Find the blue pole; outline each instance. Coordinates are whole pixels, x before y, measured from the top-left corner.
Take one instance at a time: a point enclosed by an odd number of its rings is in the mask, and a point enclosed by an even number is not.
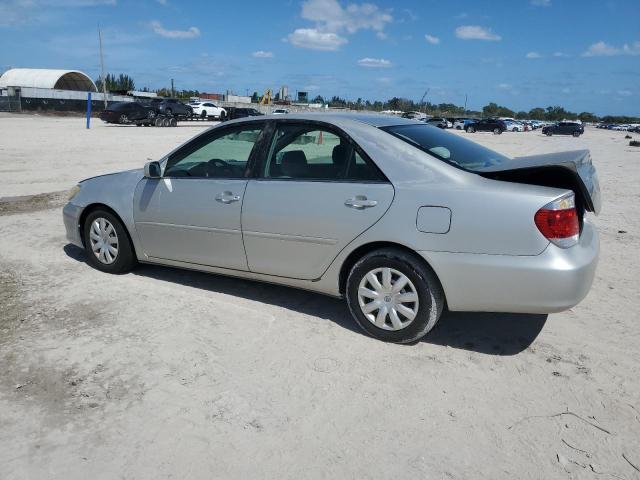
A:
[[[87,103],[86,123],[86,128],[90,130],[91,106],[92,108],[91,101],[91,96],[92,98],[91,92],[88,92]]]

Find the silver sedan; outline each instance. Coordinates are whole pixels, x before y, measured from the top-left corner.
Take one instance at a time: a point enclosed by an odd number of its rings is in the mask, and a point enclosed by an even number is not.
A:
[[[87,250],[87,262],[103,272],[124,273],[140,262],[167,265],[282,284],[345,298],[356,322],[367,333],[381,340],[403,343],[415,342],[433,328],[445,307],[453,311],[549,313],[570,308],[582,300],[591,288],[599,250],[598,235],[586,215],[600,210],[600,190],[588,150],[510,159],[458,136],[420,122],[379,115],[325,114],[291,114],[242,119],[215,126],[140,169],[101,176],[81,181],[63,212],[68,241]]]

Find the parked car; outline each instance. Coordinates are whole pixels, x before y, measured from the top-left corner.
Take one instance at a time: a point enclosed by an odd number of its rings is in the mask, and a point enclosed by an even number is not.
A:
[[[447,120],[444,118],[434,118],[436,117],[425,120],[427,124],[435,126],[442,129],[446,129],[448,124]]]
[[[106,123],[119,124],[128,124],[137,122],[147,120],[149,124],[153,122],[156,114],[154,109],[138,102],[114,102],[116,103],[109,104],[108,107],[99,114],[99,118]]]
[[[453,128],[459,130],[463,130],[465,126],[465,122],[467,122],[467,119],[456,119],[454,123],[453,124]]]
[[[292,114],[278,118],[250,118],[222,123],[186,142],[158,161],[148,162],[143,168],[82,180],[62,211],[68,240],[85,250],[88,264],[109,274],[129,271],[139,262],[173,266],[282,284],[345,298],[356,323],[369,334],[381,340],[402,343],[414,342],[433,328],[446,305],[450,311],[520,312],[545,314],[570,308],[585,298],[594,277],[599,248],[597,232],[585,212],[599,213],[601,200],[596,172],[587,150],[525,157],[513,160],[459,136],[414,121],[379,115],[335,114]]]
[[[227,109],[228,119],[237,119],[246,117],[259,116],[264,115],[254,108],[248,108],[228,107]]]
[[[193,116],[193,110],[191,106],[183,103],[176,99],[170,98],[156,98],[151,101],[151,105],[155,110],[157,114],[172,115],[178,117],[187,118]]]
[[[282,115],[287,114],[290,112],[286,109],[276,109],[272,111],[272,114],[277,115]]]
[[[416,111],[408,111],[410,112],[405,112],[402,114],[402,118],[419,120],[422,121],[427,121],[430,117],[430,116],[422,112]]]
[[[548,136],[551,136],[555,134],[566,135],[573,135],[574,137],[578,137],[584,133],[584,128],[582,124],[571,122],[560,122],[553,125],[549,125],[542,128],[542,133]]]
[[[506,125],[504,121],[496,119],[484,119],[468,123],[465,128],[466,133],[482,132],[484,131],[488,132],[492,132],[495,134],[500,134],[506,130]]]
[[[514,121],[505,121],[505,126],[507,131],[516,132],[522,132],[525,130],[524,125],[518,122]]]
[[[194,115],[206,118],[215,118],[222,121],[226,119],[227,115],[227,111],[223,108],[216,105],[210,101],[203,101],[190,104]]]

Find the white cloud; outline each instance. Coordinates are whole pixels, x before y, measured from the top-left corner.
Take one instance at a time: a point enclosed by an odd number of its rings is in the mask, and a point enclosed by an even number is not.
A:
[[[357,64],[362,67],[373,68],[388,68],[392,66],[392,63],[388,60],[380,58],[380,59],[366,57],[358,60]]]
[[[169,3],[168,2],[167,0],[156,0],[157,2],[158,3],[164,6],[165,6]]]
[[[496,41],[500,41],[502,37],[494,33],[490,29],[479,26],[471,25],[461,26],[457,27],[455,31],[455,35],[459,38],[465,40],[473,40]]]
[[[186,30],[168,30],[164,28],[160,22],[156,21],[152,21],[150,25],[153,31],[157,34],[165,38],[174,39],[190,39],[195,38],[200,36],[200,30],[196,27],[192,26]]]
[[[498,88],[505,90],[510,90],[512,87],[512,85],[507,83],[500,83],[499,85],[498,83]]]
[[[621,47],[617,47],[606,43],[603,41],[599,41],[589,46],[587,50],[581,55],[586,57],[603,56],[636,55],[640,55],[640,41],[633,42],[632,44],[625,44]]]
[[[631,96],[634,94],[631,91],[627,90],[619,90],[617,91],[618,95],[623,96]]]
[[[560,58],[569,57],[569,55],[565,53],[561,52],[555,52],[552,54],[554,58],[555,57]]]
[[[541,56],[538,52],[533,51],[527,53],[526,56],[527,59],[535,59],[542,58],[542,54]]]
[[[308,29],[297,29],[292,33],[289,34],[286,40],[296,47],[310,49],[326,51],[335,51],[348,42],[346,38],[342,37],[335,33],[329,32],[322,32],[314,28]]]
[[[301,18],[315,23],[314,27],[297,29],[287,37],[289,42],[298,47],[322,50],[336,50],[348,40],[342,35],[353,34],[360,30],[373,30],[379,39],[386,39],[385,26],[393,20],[392,14],[371,3],[351,4],[344,7],[336,0],[307,0],[302,5]]]
[[[427,42],[433,45],[436,45],[440,43],[440,38],[433,36],[429,34],[425,34],[425,38]]]
[[[252,53],[252,56],[256,58],[271,58],[273,57],[273,53],[270,51],[266,51],[260,50]]]
[[[551,5],[551,0],[531,0],[530,3],[535,6],[548,7],[552,6]]]

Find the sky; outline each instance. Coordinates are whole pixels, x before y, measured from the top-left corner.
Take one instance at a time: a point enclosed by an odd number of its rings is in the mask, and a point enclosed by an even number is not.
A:
[[[240,95],[288,86],[291,95],[300,90],[316,95],[385,100],[397,96],[420,101],[427,89],[426,102],[463,105],[476,110],[492,101],[518,111],[558,104],[571,111],[640,116],[640,0],[363,0],[207,1],[171,0],[0,0],[0,72],[12,67],[80,69],[96,80],[100,72],[97,27],[102,29],[106,72],[130,74],[140,89],[168,87],[173,77],[176,88],[222,93],[230,90]]]

